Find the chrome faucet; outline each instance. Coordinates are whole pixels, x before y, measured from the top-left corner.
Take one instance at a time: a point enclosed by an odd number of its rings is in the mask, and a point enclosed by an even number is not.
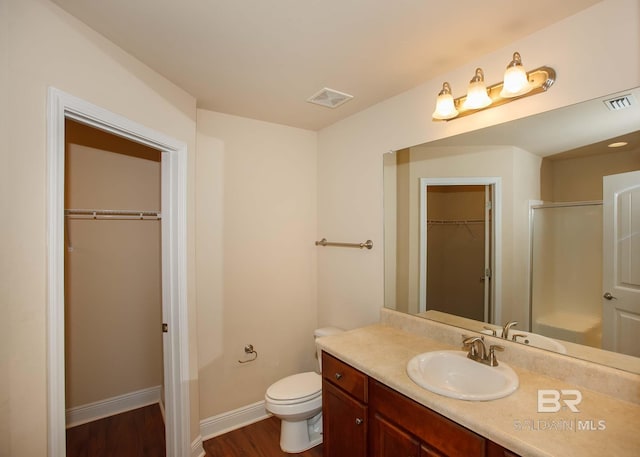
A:
[[[509,332],[511,328],[519,324],[518,323],[517,321],[510,321],[505,324],[503,328],[501,337],[504,339],[509,339]]]
[[[490,334],[495,337],[497,337],[497,330],[495,328],[488,326],[484,325],[486,326],[483,326],[483,329],[491,332]]]
[[[478,361],[486,359],[486,348],[484,344],[484,337],[480,336],[467,337],[463,335],[463,349],[469,349],[468,358]]]
[[[483,336],[475,336],[469,337],[463,334],[463,349],[468,349],[469,351],[467,357],[472,360],[494,367],[499,365],[495,355],[495,350],[503,351],[505,347],[498,345],[490,345],[488,353],[485,345]]]

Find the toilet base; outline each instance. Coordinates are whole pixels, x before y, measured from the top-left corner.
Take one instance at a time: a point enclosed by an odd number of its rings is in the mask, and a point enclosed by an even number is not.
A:
[[[290,453],[298,453],[303,452],[322,443],[322,414],[320,413],[310,419],[299,421],[290,421],[282,420],[281,425],[280,446],[283,452]]]

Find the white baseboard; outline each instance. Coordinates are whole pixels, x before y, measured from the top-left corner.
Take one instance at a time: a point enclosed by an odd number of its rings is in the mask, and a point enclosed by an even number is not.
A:
[[[205,457],[206,454],[202,444],[203,443],[203,439],[199,434],[191,444],[191,457]]]
[[[264,419],[270,416],[265,409],[265,402],[261,401],[256,403],[217,415],[200,421],[200,430],[203,441]]]
[[[72,408],[66,410],[66,428],[68,428],[138,408],[161,402],[161,386],[155,386],[92,403],[87,404]]]

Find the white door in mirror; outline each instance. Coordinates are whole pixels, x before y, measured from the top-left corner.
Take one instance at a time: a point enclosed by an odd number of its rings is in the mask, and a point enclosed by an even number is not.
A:
[[[640,353],[640,347],[637,343],[640,330],[640,171],[636,171],[603,177],[603,295],[602,304],[603,310],[602,347],[607,350],[619,352],[638,357]]]

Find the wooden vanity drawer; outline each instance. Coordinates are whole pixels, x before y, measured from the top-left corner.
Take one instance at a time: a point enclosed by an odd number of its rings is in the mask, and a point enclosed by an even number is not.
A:
[[[400,425],[408,432],[426,444],[433,450],[429,453],[425,452],[426,455],[437,455],[441,454],[452,457],[485,457],[486,440],[481,436],[471,431],[372,379],[370,379],[369,396],[369,406],[372,413],[382,415],[390,421]]]
[[[342,389],[361,402],[367,403],[367,376],[336,358],[322,351],[322,374],[323,378]]]
[[[520,457],[520,456],[508,450],[493,442],[489,441],[487,443],[487,457]]]

